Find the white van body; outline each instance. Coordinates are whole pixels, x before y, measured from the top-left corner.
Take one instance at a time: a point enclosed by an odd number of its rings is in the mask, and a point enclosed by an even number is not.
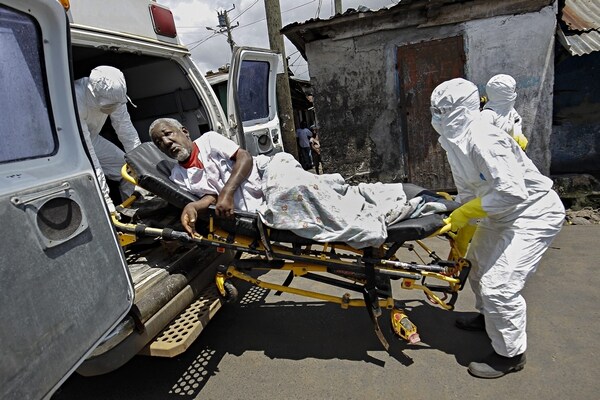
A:
[[[189,50],[181,44],[175,30],[173,18],[168,9],[154,1],[146,0],[79,0],[72,2],[68,13],[71,24],[71,33],[75,79],[85,76],[100,63],[113,66],[122,70],[126,78],[129,96],[137,108],[129,107],[130,115],[142,141],[148,141],[148,127],[153,120],[159,117],[172,117],[178,119],[190,132],[193,140],[208,130],[216,131],[237,142],[254,155],[263,154],[270,155],[283,150],[275,99],[275,75],[281,72],[281,61],[279,55],[263,49],[236,48],[234,56],[239,66],[236,78],[230,77],[230,82],[245,82],[236,86],[235,98],[239,108],[230,107],[229,116],[225,115],[215,94],[203,74],[192,60]],[[244,73],[252,78],[246,80]],[[237,112],[240,107],[243,115]]]
[[[229,262],[234,254],[186,243],[165,244],[155,239],[124,244],[112,225],[84,140],[78,116],[73,83],[99,65],[110,65],[123,70],[128,86],[128,94],[137,108],[128,105],[129,113],[142,141],[148,141],[148,126],[158,117],[173,117],[184,123],[194,138],[211,129],[233,139],[255,154],[271,154],[283,150],[273,101],[275,76],[278,70],[278,54],[240,47],[233,53],[239,75],[229,77],[239,97],[232,104],[244,106],[245,100],[261,106],[256,112],[246,104],[246,119],[239,119],[240,113],[232,106],[227,117],[208,83],[178,39],[170,10],[150,0],[73,0],[67,12],[57,0],[0,0],[0,86],[3,90],[0,138],[0,214],[2,218],[0,249],[0,318],[4,323],[0,333],[0,399],[48,398],[74,370],[83,375],[96,375],[115,370],[141,351],[149,355],[174,356],[190,346],[155,349],[157,335],[170,329],[170,324],[194,304],[205,304],[208,312],[196,329],[191,341],[218,310],[222,302],[214,288],[214,275],[217,265]],[[178,223],[180,210],[170,207],[150,216],[149,223],[170,227]],[[108,121],[100,133],[110,140],[116,137]],[[244,71],[266,74],[248,83],[243,78]]]

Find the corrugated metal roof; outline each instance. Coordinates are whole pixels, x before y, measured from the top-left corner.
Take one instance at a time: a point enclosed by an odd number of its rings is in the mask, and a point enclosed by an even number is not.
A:
[[[590,30],[599,29],[600,27],[600,0],[566,0],[561,13],[561,18],[567,25],[570,30],[582,31],[586,32]]]
[[[558,37],[560,41],[572,55],[582,55],[591,53],[600,50],[600,0],[566,0],[560,12],[561,22],[558,27]]]
[[[600,50],[600,32],[596,30],[593,30],[579,34],[567,34],[559,27],[557,33],[559,39],[565,48],[569,51],[571,55],[582,55],[591,53]]]
[[[541,8],[552,4],[557,0],[405,0],[401,0],[394,4],[375,10],[360,6],[356,9],[347,9],[344,13],[335,15],[327,19],[312,19],[302,22],[294,22],[283,27],[280,32],[287,37],[306,59],[306,44],[314,41],[331,38],[341,32],[348,32],[348,35],[353,35],[353,30],[361,30],[363,35],[382,30],[397,29],[411,27],[427,27],[460,23],[475,19],[489,18],[493,16],[507,15],[538,11]]]

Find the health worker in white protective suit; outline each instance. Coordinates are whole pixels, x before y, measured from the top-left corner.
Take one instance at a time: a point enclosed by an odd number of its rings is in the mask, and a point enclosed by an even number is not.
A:
[[[486,84],[486,89],[487,101],[481,113],[483,120],[501,129],[510,135],[519,145],[524,151],[528,144],[528,140],[522,132],[522,118],[514,108],[514,105],[517,97],[516,90],[516,81],[512,76],[504,74],[499,74],[492,77]]]
[[[526,303],[521,293],[527,280],[535,270],[542,256],[560,230],[565,216],[564,208],[557,194],[551,189],[553,182],[540,173],[514,140],[503,131],[483,121],[479,111],[479,92],[474,84],[461,78],[445,81],[435,88],[431,96],[432,125],[440,135],[439,142],[446,152],[458,193],[457,200],[463,205],[452,212],[446,221],[448,229],[461,233],[469,230],[469,224],[481,219],[476,229],[466,256],[474,265],[469,278],[476,300],[476,307],[480,314],[474,318],[463,318],[456,321],[460,328],[472,330],[485,330],[490,338],[494,351],[479,362],[471,362],[468,368],[472,375],[483,378],[497,378],[524,367],[527,344],[526,327]]]
[[[108,66],[98,66],[91,71],[90,76],[75,80],[75,89],[79,114],[83,132],[104,197],[111,213],[115,211],[115,207],[110,197],[106,178],[120,182],[120,192],[122,198],[126,198],[133,192],[134,186],[122,179],[120,171],[124,164],[124,152],[117,146],[99,134],[108,116],[110,115],[112,125],[126,153],[140,144],[139,136],[132,123],[126,105],[130,100],[126,93],[126,82],[123,74],[119,69]]]

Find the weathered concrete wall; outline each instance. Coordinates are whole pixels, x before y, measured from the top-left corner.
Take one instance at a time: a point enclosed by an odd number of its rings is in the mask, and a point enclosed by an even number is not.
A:
[[[487,80],[496,74],[503,73],[513,76],[517,83],[517,91],[518,95],[515,108],[523,117],[523,130],[529,141],[527,153],[542,173],[549,174],[551,157],[550,142],[552,127],[552,99],[554,79],[554,43],[556,24],[556,15],[553,7],[547,7],[538,12],[521,15],[496,17],[484,20],[473,21],[465,24],[467,61],[467,77],[478,85],[481,92],[484,93]]]
[[[465,37],[466,77],[482,87],[492,75],[500,72],[512,74],[518,81],[520,93],[517,106],[524,119],[526,133],[534,132],[531,142],[531,153],[534,160],[545,173],[549,168],[549,142],[552,104],[553,60],[552,56],[555,18],[553,7],[548,7],[537,13],[472,21],[460,24],[423,28],[412,28],[382,31],[361,36],[365,33],[351,27],[331,34],[332,39],[325,39],[307,43],[306,47],[317,118],[320,124],[323,164],[326,172],[338,172],[350,180],[391,182],[405,180],[407,173],[403,160],[405,138],[402,132],[398,104],[400,96],[396,60],[397,48],[403,45],[461,35]],[[428,109],[421,112],[429,113]]]

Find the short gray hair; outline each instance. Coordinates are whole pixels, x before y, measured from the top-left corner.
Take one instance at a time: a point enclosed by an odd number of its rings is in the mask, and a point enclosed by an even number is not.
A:
[[[179,121],[173,118],[159,118],[152,122],[149,128],[149,133],[151,137],[152,135],[152,130],[158,125],[163,124],[182,130],[183,126]]]

